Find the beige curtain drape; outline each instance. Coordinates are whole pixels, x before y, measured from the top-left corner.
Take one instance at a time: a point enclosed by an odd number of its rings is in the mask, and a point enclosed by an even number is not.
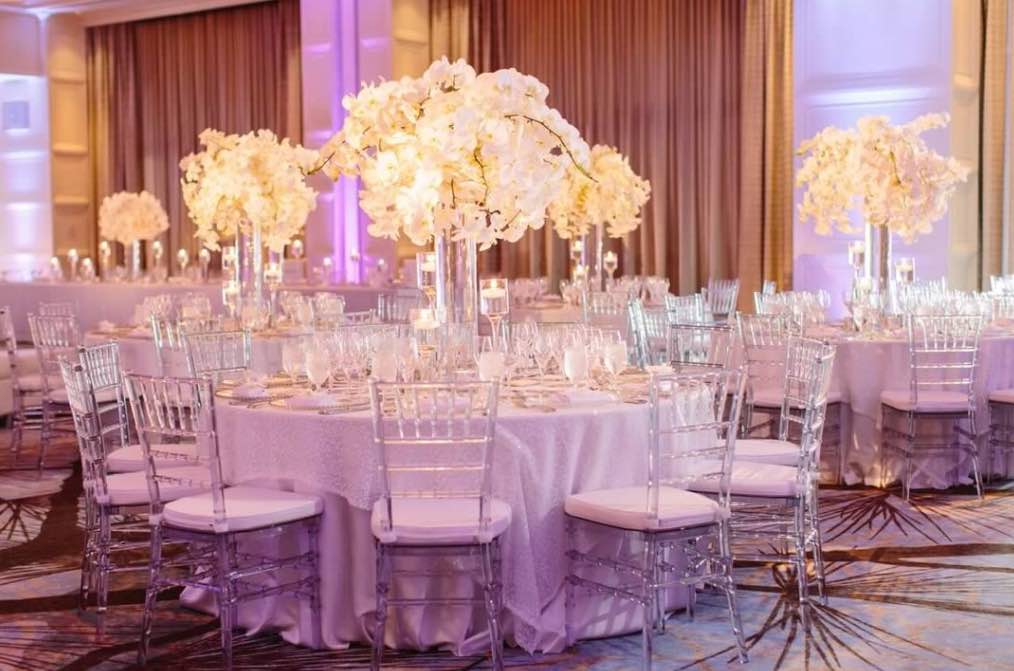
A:
[[[620,252],[623,271],[667,275],[675,291],[695,291],[710,277],[744,276],[746,298],[765,274],[779,274],[791,267],[791,0],[591,0],[435,0],[431,9],[431,36],[468,33],[467,59],[481,71],[511,66],[542,79],[550,88],[550,103],[579,128],[589,142],[613,144],[630,157],[633,168],[652,182],[653,191],[641,229],[624,241],[609,241],[609,245]],[[513,245],[501,245],[482,255],[482,268],[510,275],[547,274],[555,279],[567,273],[566,246],[548,226]],[[463,56],[460,45],[446,39],[431,41],[433,55]],[[771,198],[766,195],[769,188],[781,189]]]
[[[1014,273],[1014,163],[1014,62],[1011,57],[1014,45],[1014,10],[1007,0],[983,0],[983,48],[981,92],[980,161],[981,282],[984,289],[988,289],[990,275]]]
[[[745,309],[752,305],[752,293],[760,290],[764,279],[775,281],[781,290],[792,289],[793,241],[793,78],[792,59],[793,35],[792,0],[749,0],[746,4],[745,15],[742,84],[740,167],[740,222],[738,234],[739,260],[738,272],[741,279],[740,308]]]
[[[240,133],[265,127],[297,141],[301,134],[299,0],[276,0],[238,7],[87,29],[90,142],[92,151],[96,202],[116,191],[147,189],[161,200],[169,215],[170,229],[162,239],[172,259],[179,248],[197,251],[193,230],[180,194],[179,159],[198,148],[197,136],[205,127]]]

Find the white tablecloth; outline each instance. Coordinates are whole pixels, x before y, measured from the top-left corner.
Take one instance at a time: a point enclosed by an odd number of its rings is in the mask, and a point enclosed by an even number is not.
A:
[[[40,302],[70,302],[75,304],[80,326],[83,331],[93,330],[102,320],[120,324],[130,323],[135,307],[147,297],[165,293],[178,294],[195,292],[207,295],[215,311],[222,312],[221,283],[216,281],[205,284],[177,283],[102,283],[40,282],[20,283],[0,282],[0,305],[10,306],[14,315],[16,336],[21,340],[30,340],[27,315],[37,311]],[[329,291],[340,294],[346,299],[346,311],[359,311],[376,308],[379,294],[395,292],[396,288],[377,288],[355,285],[331,286],[302,284],[282,287],[282,290],[310,292]]]
[[[643,484],[647,476],[647,405],[612,404],[545,413],[504,406],[498,419],[493,493],[511,504],[514,518],[504,540],[505,632],[510,640],[528,650],[560,650],[565,644],[563,582],[567,571],[563,502],[568,494],[591,489]],[[225,476],[230,483],[257,481],[324,496],[325,510],[321,541],[322,565],[323,643],[334,648],[355,641],[368,641],[374,608],[374,553],[368,509],[379,494],[377,457],[373,445],[370,413],[331,416],[266,407],[251,409],[220,401],[217,421]],[[446,644],[461,654],[486,649],[485,616],[480,606],[469,615],[460,608],[439,613],[434,608],[394,611],[388,624],[389,643],[405,649]],[[241,608],[240,623],[246,628],[279,628],[291,642],[308,643],[307,616],[270,600]],[[576,611],[588,624],[579,623],[587,633],[602,635],[634,629],[639,617],[637,609],[590,596]],[[446,592],[450,585],[444,580],[431,588]],[[606,539],[584,536],[586,543],[606,543]],[[684,595],[673,595],[673,606]],[[192,591],[187,598],[201,600]]]
[[[898,475],[898,464],[887,462],[886,473],[881,473],[881,415],[880,394],[886,390],[908,390],[910,381],[909,354],[907,340],[900,338],[870,340],[850,338],[837,338],[836,363],[832,388],[841,391],[843,400],[850,407],[844,430],[846,453],[845,482],[883,486]],[[989,418],[987,404],[988,393],[997,389],[1014,387],[1014,334],[988,331],[982,337],[975,389],[977,401],[977,432],[988,432]],[[968,483],[970,470],[967,460],[958,461],[956,457],[917,457],[922,471],[914,481],[913,487],[942,488],[961,483]],[[1007,474],[1006,465],[992,464],[992,470]]]

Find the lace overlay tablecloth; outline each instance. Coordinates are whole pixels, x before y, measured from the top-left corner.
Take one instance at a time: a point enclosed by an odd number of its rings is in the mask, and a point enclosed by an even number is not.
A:
[[[550,413],[516,408],[504,401],[497,427],[493,491],[512,506],[513,520],[504,540],[505,630],[509,639],[527,650],[560,650],[564,645],[563,582],[566,574],[564,501],[568,494],[591,489],[644,484],[647,476],[648,405],[612,403],[593,407],[567,408]],[[372,421],[368,411],[332,416],[269,407],[249,408],[220,403],[218,424],[225,476],[230,483],[258,481],[293,490],[322,494],[326,504],[321,542],[323,583],[323,627],[325,644],[334,648],[355,641],[368,641],[374,604],[374,552],[368,510],[379,494],[378,459],[372,443]],[[388,644],[410,649],[442,644],[462,653],[481,651],[487,646],[485,616],[480,607],[467,614],[461,608],[438,612],[431,608],[392,611]],[[307,643],[307,617],[271,600],[242,608],[241,623],[248,628],[281,628],[288,641]],[[637,608],[590,598],[579,610],[587,622],[585,632],[603,635],[631,630],[637,626]],[[467,581],[454,586],[444,581],[417,590],[468,590]],[[192,603],[202,597],[190,593]]]

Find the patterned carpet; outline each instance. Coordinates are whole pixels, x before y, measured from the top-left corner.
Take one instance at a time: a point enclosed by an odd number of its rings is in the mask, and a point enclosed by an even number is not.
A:
[[[751,649],[750,669],[833,669],[934,670],[1014,668],[1014,532],[1014,491],[999,483],[980,504],[971,492],[917,493],[909,505],[891,493],[869,489],[829,489],[822,494],[822,519],[829,570],[830,605],[816,608],[808,636],[800,632],[793,577],[777,566],[743,567],[737,570],[741,606]],[[0,669],[132,669],[142,596],[141,575],[114,577],[106,638],[96,642],[91,619],[77,612],[78,565],[83,537],[79,525],[81,485],[73,460],[74,445],[61,444],[50,463],[64,466],[39,476],[31,470],[0,472]],[[736,669],[724,607],[718,597],[704,594],[693,623],[678,613],[656,643],[656,669]],[[200,670],[221,668],[216,620],[177,606],[168,594],[156,622],[153,658],[147,668]],[[237,669],[367,669],[369,651],[360,647],[344,651],[313,651],[288,645],[275,635],[238,639]],[[510,650],[508,661],[512,668],[612,671],[639,668],[639,636],[584,642],[563,654],[534,656]],[[456,658],[442,652],[388,656],[389,669],[482,669],[490,666],[483,658]],[[0,454],[0,469],[11,469],[11,458],[5,447]],[[17,465],[28,466],[34,461],[29,448]],[[0,446],[6,446],[8,435],[0,430]]]

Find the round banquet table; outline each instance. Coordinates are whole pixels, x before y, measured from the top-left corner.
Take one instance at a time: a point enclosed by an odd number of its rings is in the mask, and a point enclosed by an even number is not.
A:
[[[215,280],[207,283],[169,282],[158,283],[132,282],[87,283],[83,282],[0,282],[0,305],[10,305],[14,316],[16,337],[20,340],[30,340],[27,318],[27,314],[37,312],[40,302],[69,302],[75,305],[80,328],[85,331],[96,328],[101,320],[116,323],[130,323],[135,308],[147,297],[162,294],[200,293],[208,296],[215,312],[222,312],[221,283]],[[362,311],[378,307],[378,295],[398,292],[398,286],[378,288],[360,285],[313,285],[304,283],[284,286],[280,290],[308,292],[325,291],[339,294],[345,299],[347,312]]]
[[[160,375],[158,356],[150,329],[137,328],[132,330],[118,329],[114,332],[93,331],[86,334],[84,338],[85,345],[95,345],[116,340],[119,344],[119,349],[121,369],[126,372],[155,376]],[[251,370],[261,375],[272,375],[282,370],[282,345],[287,339],[299,336],[279,334],[273,335],[254,334],[251,340]],[[185,356],[182,351],[169,352],[167,375],[185,377],[189,375]]]
[[[811,336],[827,339],[837,346],[831,389],[840,392],[845,409],[842,420],[842,444],[845,452],[843,478],[847,484],[861,483],[874,486],[884,486],[894,481],[900,473],[900,462],[895,459],[881,459],[882,451],[881,392],[888,390],[908,390],[910,382],[910,365],[908,344],[904,335],[860,337],[829,326],[810,331]],[[997,389],[1014,387],[1014,332],[989,327],[982,335],[974,392],[977,403],[977,431],[981,434],[988,431],[988,394]],[[956,452],[955,457],[941,456],[926,457],[917,456],[914,460],[913,488],[942,488],[971,482],[968,458],[959,459]],[[981,461],[983,473],[990,471],[1002,475],[1014,475],[1014,470],[999,461],[988,465]],[[980,455],[986,454],[980,444]]]
[[[567,569],[563,502],[568,494],[594,489],[647,483],[648,405],[613,402],[565,408],[552,412],[518,408],[503,400],[497,424],[492,493],[512,505],[512,521],[504,539],[504,631],[508,640],[529,651],[560,651],[565,645],[563,585]],[[378,459],[373,444],[370,411],[331,415],[264,405],[251,408],[217,400],[217,425],[225,480],[230,483],[253,482],[322,496],[326,504],[320,538],[323,645],[334,647],[369,641],[374,607],[375,558],[369,510],[379,495]],[[391,610],[387,643],[405,650],[440,645],[466,655],[488,649],[484,609],[426,607]],[[249,630],[276,629],[291,643],[311,644],[308,608],[269,599],[240,607],[240,625]],[[586,635],[608,635],[637,629],[641,617],[637,608],[597,596],[586,596],[575,611],[582,619],[575,624]],[[471,594],[468,579],[451,586],[448,577],[409,589]],[[582,547],[621,549],[614,534],[581,533]],[[183,597],[190,605],[211,610],[215,607],[209,594],[189,590]],[[259,550],[284,553],[294,538],[282,538]],[[684,605],[685,589],[670,593],[671,607]]]

